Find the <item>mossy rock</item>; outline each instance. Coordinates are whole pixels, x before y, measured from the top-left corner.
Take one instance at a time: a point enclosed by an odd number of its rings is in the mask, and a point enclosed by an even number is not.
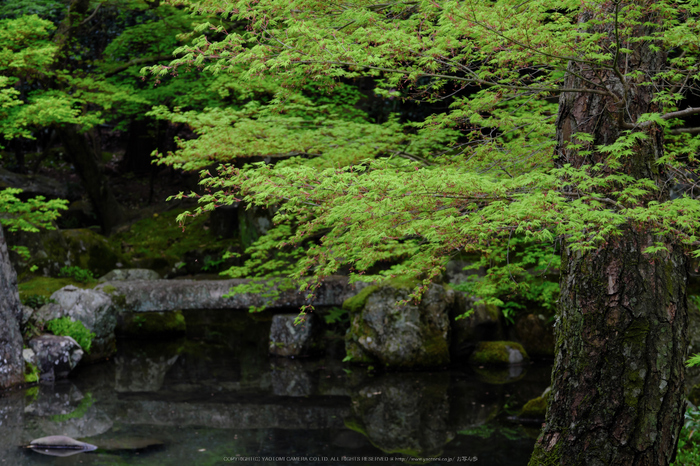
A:
[[[368,286],[360,291],[358,294],[344,301],[342,305],[343,309],[351,313],[355,313],[360,311],[365,305],[367,300],[372,293],[379,289],[377,286]]]
[[[548,396],[549,392],[548,391],[545,395],[529,400],[523,407],[518,417],[522,419],[532,420],[535,421],[544,420],[546,416]]]
[[[524,348],[519,343],[508,341],[494,341],[490,342],[480,342],[470,357],[469,362],[473,364],[505,365],[516,364],[527,362],[529,358]]]
[[[110,244],[105,238],[89,229],[73,229],[60,231],[68,246],[68,257],[72,264],[91,271],[96,276],[102,276],[116,268],[128,266],[128,260],[119,251],[112,248]]]
[[[239,251],[237,238],[225,239],[214,234],[206,225],[209,220],[209,215],[201,215],[187,220],[185,230],[179,225],[176,219],[184,210],[175,209],[167,212],[155,213],[149,217],[140,220],[127,227],[123,227],[110,237],[109,241],[113,249],[118,250],[136,267],[152,269],[163,275],[171,273],[176,264],[181,263],[188,252],[197,251],[209,251],[212,259],[217,259],[227,251]],[[222,270],[234,265],[235,259],[230,259],[220,265]]]
[[[116,330],[117,335],[133,338],[147,338],[155,336],[161,337],[172,336],[178,336],[184,334],[186,330],[186,323],[184,315],[181,311],[170,311],[166,312],[122,313],[119,318]]]

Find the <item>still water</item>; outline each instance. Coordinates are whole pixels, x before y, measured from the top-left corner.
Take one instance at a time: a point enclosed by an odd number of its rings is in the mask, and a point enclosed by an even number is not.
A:
[[[165,341],[119,340],[119,352],[112,360],[79,369],[68,381],[0,394],[0,465],[146,465],[301,464],[427,464],[526,465],[539,429],[507,421],[526,401],[540,395],[549,383],[550,365],[540,364],[497,372],[457,365],[448,370],[376,374],[342,363],[342,339],[328,345],[327,357],[315,359],[270,358],[266,353],[270,320],[227,311],[199,311],[187,314],[187,337]],[[51,457],[17,447],[33,439],[49,435],[66,435],[99,446],[96,451],[65,457]]]

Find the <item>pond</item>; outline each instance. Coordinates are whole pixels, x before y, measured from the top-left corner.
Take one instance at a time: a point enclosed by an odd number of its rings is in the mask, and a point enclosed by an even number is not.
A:
[[[194,311],[186,314],[187,336],[173,341],[119,340],[119,352],[111,360],[79,369],[71,378],[57,383],[4,393],[0,399],[0,464],[17,465],[51,464],[68,465],[216,465],[234,462],[246,464],[393,464],[402,461],[417,464],[445,464],[450,461],[487,465],[526,465],[540,426],[523,426],[507,421],[526,401],[540,395],[548,385],[551,365],[539,364],[497,372],[457,365],[445,370],[377,373],[342,363],[342,339],[330,343],[325,358],[294,359],[270,358],[266,352],[270,319],[229,311]],[[52,457],[17,447],[41,436],[66,435],[99,446],[96,451],[65,457]]]

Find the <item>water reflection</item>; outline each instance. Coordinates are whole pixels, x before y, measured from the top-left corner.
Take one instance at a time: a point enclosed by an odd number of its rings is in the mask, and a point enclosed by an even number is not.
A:
[[[489,377],[468,367],[457,367],[449,371],[372,374],[362,367],[350,367],[335,359],[286,359],[267,356],[267,335],[269,320],[254,321],[245,315],[202,313],[198,321],[188,314],[188,338],[165,342],[121,341],[119,354],[109,362],[84,367],[69,381],[0,394],[0,464],[24,465],[48,463],[109,465],[116,464],[226,464],[224,456],[302,456],[306,457],[381,456],[477,456],[481,465],[525,465],[534,444],[533,433],[506,421],[512,411],[543,391],[549,383],[548,366],[524,366],[517,375],[518,380],[505,383],[496,374]],[[97,451],[64,458],[50,458],[18,448],[36,438],[61,434],[99,446]],[[340,460],[304,464],[344,463]],[[248,464],[280,464],[261,461]]]

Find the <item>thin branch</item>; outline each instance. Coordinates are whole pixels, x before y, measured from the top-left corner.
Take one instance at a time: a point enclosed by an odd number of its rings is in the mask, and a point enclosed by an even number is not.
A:
[[[93,13],[79,24],[81,26],[86,23],[90,21],[96,14],[102,5],[104,3],[100,3],[95,9]]]
[[[455,76],[432,73],[418,72],[417,77],[431,77],[459,81],[491,87],[500,87],[508,89],[514,89],[535,91],[542,92],[561,92],[584,93],[591,93],[610,97],[610,92],[592,89],[570,88],[553,88],[510,85],[493,82],[480,79],[472,79]],[[300,60],[292,63],[299,64],[320,64],[346,66],[350,66],[406,75],[411,75],[413,72],[409,70],[403,70],[349,62],[335,61],[305,60]]]
[[[119,73],[131,67],[132,66],[141,64],[161,61],[168,60],[173,60],[173,55],[160,55],[158,56],[145,57],[131,60],[110,70],[105,73],[105,77],[110,77]]]
[[[691,128],[676,128],[669,130],[669,133],[672,134],[676,135],[683,134],[700,134],[700,127],[693,127]]]

